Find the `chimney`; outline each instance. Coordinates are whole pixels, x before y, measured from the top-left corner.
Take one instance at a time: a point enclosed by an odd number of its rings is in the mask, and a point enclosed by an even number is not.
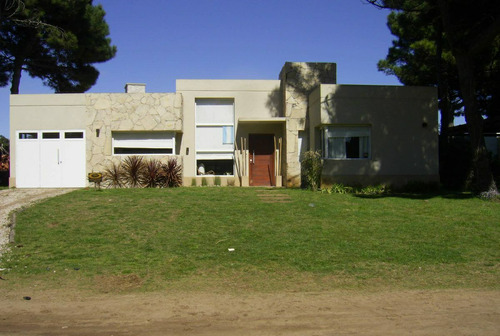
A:
[[[127,83],[125,86],[125,93],[143,93],[147,92],[145,90],[146,84],[142,83]]]

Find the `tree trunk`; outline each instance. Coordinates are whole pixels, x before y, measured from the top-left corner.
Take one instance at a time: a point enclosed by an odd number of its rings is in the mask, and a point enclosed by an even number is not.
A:
[[[20,82],[22,74],[23,62],[19,61],[17,57],[14,63],[14,67],[12,75],[11,89],[10,90],[11,94],[19,94],[19,92]]]
[[[457,64],[461,91],[465,107],[465,116],[470,136],[472,155],[472,164],[474,176],[474,182],[477,192],[497,191],[497,187],[493,176],[487,150],[485,146],[483,131],[483,119],[479,111],[475,95],[474,70],[472,60],[470,55],[460,53],[456,53],[455,56]]]
[[[474,53],[469,50],[474,49],[476,53],[480,51],[480,48],[469,48],[456,33],[456,28],[453,23],[451,8],[451,3],[446,0],[438,0],[437,2],[440,12],[444,31],[451,47],[454,56],[456,60],[461,94],[464,104],[464,109],[466,121],[470,136],[472,155],[472,163],[474,188],[476,192],[493,192],[498,195],[497,187],[493,176],[487,151],[485,146],[483,132],[483,121],[482,116],[479,110],[476,98],[474,64]],[[483,40],[481,45],[485,45]],[[478,43],[472,40],[472,43]]]

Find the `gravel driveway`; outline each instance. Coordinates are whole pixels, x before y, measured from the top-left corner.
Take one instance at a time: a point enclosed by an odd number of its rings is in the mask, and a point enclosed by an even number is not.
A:
[[[37,201],[73,191],[74,189],[12,189],[0,190],[0,258],[3,253],[8,247],[10,229],[9,224],[9,213],[14,210],[34,203]]]

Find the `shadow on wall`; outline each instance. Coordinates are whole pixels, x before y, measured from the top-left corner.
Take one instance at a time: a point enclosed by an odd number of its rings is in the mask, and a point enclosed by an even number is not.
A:
[[[336,84],[336,63],[318,63],[296,62],[286,62],[280,74],[281,83],[280,88],[272,91],[269,95],[266,104],[274,117],[282,117],[286,115],[285,109],[286,107],[286,97],[282,97],[286,90],[298,100],[307,101],[311,92],[321,84]]]
[[[332,177],[345,175],[382,176],[387,175],[398,176],[421,176],[436,179],[438,175],[438,158],[437,101],[428,88],[416,87],[341,85],[324,88],[332,92],[323,92],[320,111],[322,115],[316,120],[324,124],[357,125],[364,125],[371,126],[371,158],[367,160],[327,160],[323,174]]]
[[[282,92],[281,88],[275,88],[268,96],[268,98],[266,102],[266,106],[269,110],[271,112],[271,116],[274,117],[281,117],[283,116],[282,101]]]

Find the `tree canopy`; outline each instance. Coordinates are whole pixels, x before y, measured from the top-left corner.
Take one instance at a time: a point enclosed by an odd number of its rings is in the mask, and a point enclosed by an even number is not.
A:
[[[22,71],[26,71],[30,76],[42,79],[43,83],[58,92],[84,92],[94,85],[100,73],[92,64],[108,61],[116,55],[116,47],[112,45],[109,37],[109,28],[104,19],[105,13],[101,5],[94,6],[90,0],[0,0],[0,69],[0,86],[11,84],[11,94],[18,94]]]
[[[387,73],[396,75],[404,84],[415,85],[437,85],[439,89],[440,106],[442,113],[462,111],[465,116],[470,136],[473,155],[473,174],[476,191],[497,193],[497,189],[491,170],[483,136],[483,116],[494,118],[500,117],[499,104],[500,58],[500,2],[488,0],[365,0],[378,7],[393,10],[388,19],[389,27],[398,40],[394,41],[387,58],[379,63],[379,68]]]

